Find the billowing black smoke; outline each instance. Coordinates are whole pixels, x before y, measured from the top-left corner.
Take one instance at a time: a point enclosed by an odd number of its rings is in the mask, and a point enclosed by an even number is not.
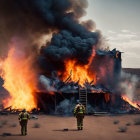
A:
[[[85,10],[88,5],[87,0],[0,0],[0,25],[1,26],[0,41],[1,46],[6,46],[6,43],[14,36],[20,37],[25,40],[28,40],[28,48],[35,48],[36,44],[35,45],[36,40],[44,34],[47,34],[55,32],[55,34],[52,39],[49,45],[47,45],[41,49],[41,56],[39,59],[40,66],[43,71],[48,71],[57,70],[64,67],[63,63],[64,59],[70,58],[72,59],[77,58],[79,64],[87,64],[92,51],[93,45],[97,44],[98,38],[98,34],[94,32],[88,30],[93,29],[94,23],[90,20],[80,25],[80,18],[86,13]],[[32,53],[34,53],[32,49]]]
[[[42,50],[43,57],[45,58],[44,62],[48,62],[48,66],[47,69],[51,67],[50,71],[55,70],[62,70],[63,68],[63,64],[64,60],[69,59],[76,59],[79,64],[83,64],[83,65],[88,63],[88,60],[91,55],[93,47],[97,42],[97,34],[95,33],[89,32],[85,30],[85,32],[84,32],[79,35],[67,30],[63,30],[59,33],[54,35],[51,41],[51,44],[44,48]]]

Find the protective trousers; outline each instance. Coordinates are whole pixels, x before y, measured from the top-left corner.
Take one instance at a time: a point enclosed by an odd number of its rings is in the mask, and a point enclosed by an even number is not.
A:
[[[83,128],[83,121],[84,115],[80,114],[79,114],[76,116],[77,120],[77,126],[78,130],[82,130]]]
[[[27,135],[27,120],[22,120],[20,121],[21,129],[21,134],[23,135]]]

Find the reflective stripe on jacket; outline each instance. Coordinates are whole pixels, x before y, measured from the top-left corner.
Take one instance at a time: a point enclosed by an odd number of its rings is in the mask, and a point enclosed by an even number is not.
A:
[[[19,120],[28,120],[30,118],[28,113],[27,112],[23,113],[25,112],[21,112],[19,115]]]
[[[81,104],[77,104],[75,107],[74,111],[72,112],[75,114],[85,114],[86,112],[85,107]]]

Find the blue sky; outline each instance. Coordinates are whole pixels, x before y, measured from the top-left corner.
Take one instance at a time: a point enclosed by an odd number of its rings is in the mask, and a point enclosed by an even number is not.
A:
[[[102,31],[102,33],[108,41],[110,48],[111,49],[115,48],[123,52],[122,57],[122,65],[123,67],[134,68],[140,68],[140,15],[139,17],[140,11],[140,0],[88,0],[89,4],[89,6],[87,10],[87,15],[82,19],[92,19],[96,24],[96,28]]]

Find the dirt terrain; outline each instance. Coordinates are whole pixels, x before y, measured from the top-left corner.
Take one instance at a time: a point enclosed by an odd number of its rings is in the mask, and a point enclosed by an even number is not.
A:
[[[0,128],[0,140],[24,140],[22,139],[31,140],[87,140],[136,140],[140,140],[140,125],[134,125],[134,119],[136,118],[140,118],[140,114],[138,115],[133,115],[113,116],[86,116],[84,120],[84,130],[82,131],[77,131],[76,126],[76,121],[74,117],[63,117],[53,116],[41,115],[37,116],[39,120],[30,120],[28,124],[28,135],[26,136],[20,136],[20,127],[17,120],[18,116],[19,115],[16,115],[0,116],[0,123],[4,120],[8,120],[7,124]],[[119,127],[126,126],[127,123],[130,123],[130,126],[127,126],[127,131],[125,132],[119,132]],[[41,127],[37,128],[33,128],[33,127],[35,123],[39,123]],[[11,136],[2,136],[3,133],[11,133]],[[12,122],[17,124],[17,126],[15,127],[11,127]],[[120,121],[119,122],[118,124],[114,124],[115,119],[116,120]],[[66,128],[70,129],[68,131],[64,131],[65,127]]]

